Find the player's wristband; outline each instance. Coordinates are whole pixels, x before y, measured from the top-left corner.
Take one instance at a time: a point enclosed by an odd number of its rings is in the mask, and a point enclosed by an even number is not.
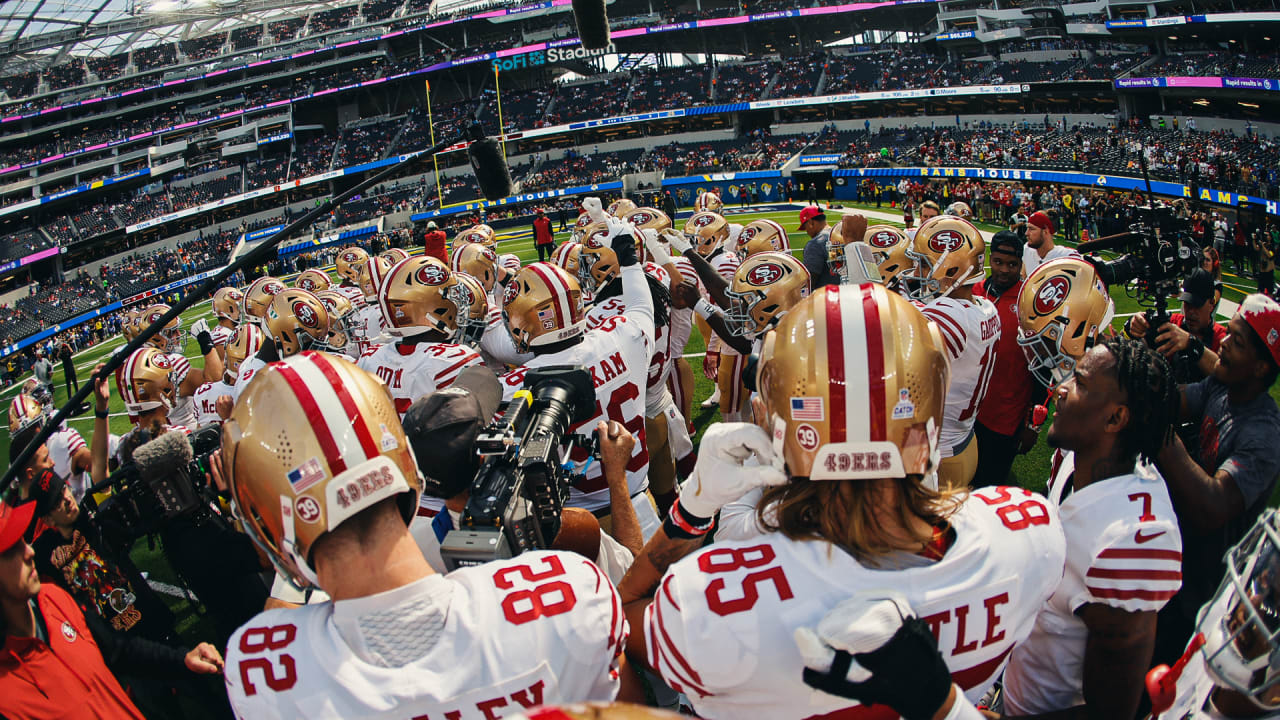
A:
[[[196,337],[202,355],[206,355],[213,351],[214,346],[211,335],[208,331],[201,331]]]
[[[704,319],[708,319],[710,316],[719,314],[718,308],[712,303],[705,298],[701,298],[693,308],[698,315]]]
[[[680,539],[695,539],[706,535],[714,526],[714,517],[706,518],[692,515],[682,510],[678,497],[664,521],[664,529],[668,537]]]
[[[108,419],[109,415],[109,410],[98,410],[95,408],[94,416],[98,419]]]

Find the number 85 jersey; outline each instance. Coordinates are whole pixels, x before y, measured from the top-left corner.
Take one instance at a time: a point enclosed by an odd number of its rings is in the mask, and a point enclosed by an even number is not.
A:
[[[603,572],[587,559],[572,553],[530,552],[514,558],[427,577],[393,590],[372,596],[261,613],[234,634],[229,642],[224,675],[228,696],[238,717],[248,720],[272,720],[286,718],[484,720],[514,716],[545,703],[613,699],[619,687],[618,665],[628,628],[620,598]]]
[[[954,680],[972,702],[980,699],[1000,674],[1013,647],[1030,634],[1037,614],[1062,576],[1066,543],[1055,510],[1044,498],[1019,488],[997,487],[974,491],[949,519],[955,537],[939,561],[912,555],[886,559],[895,569],[873,568],[827,541],[792,541],[779,533],[767,533],[750,540],[716,544],[670,567],[645,614],[644,635],[648,663],[671,687],[688,695],[698,715],[708,718],[894,718],[898,715],[885,706],[866,706],[809,688],[801,679],[804,662],[792,637],[797,627],[815,627],[827,612],[856,592],[890,587],[906,596],[917,616],[929,624]]]

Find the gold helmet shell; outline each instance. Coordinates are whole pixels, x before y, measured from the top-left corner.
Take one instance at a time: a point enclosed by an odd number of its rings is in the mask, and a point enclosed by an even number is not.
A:
[[[264,276],[254,280],[244,292],[243,311],[243,316],[246,321],[262,323],[268,308],[274,296],[287,289],[284,283],[275,277]]]
[[[274,297],[267,311],[264,324],[268,335],[275,341],[280,357],[289,357],[305,350],[312,349],[326,342],[330,331],[330,319],[324,303],[314,294],[304,290],[294,288],[285,290]]]
[[[729,236],[729,225],[723,216],[716,212],[708,211],[700,211],[689,218],[684,227],[684,233],[694,245],[694,249],[701,255],[705,257],[710,256]]]
[[[330,289],[333,284],[328,274],[322,271],[314,269],[303,270],[295,279],[293,287],[305,290],[309,292],[316,293]]]
[[[580,287],[577,281],[560,267],[548,262],[536,262],[525,267],[505,288],[503,312],[508,329],[518,352],[529,352],[531,348],[555,343],[579,336],[584,330],[584,311]]]
[[[430,331],[435,331],[451,338],[457,333],[459,315],[469,309],[469,305],[463,307],[457,280],[449,267],[434,257],[421,256],[401,261],[391,268],[381,286],[378,302],[386,323],[387,333],[395,337],[411,337]]]
[[[245,324],[236,328],[226,343],[226,354],[224,360],[224,382],[229,385],[234,385],[238,377],[240,367],[247,358],[255,356],[262,347],[265,335],[261,328],[255,324]]]
[[[803,263],[788,253],[768,251],[752,255],[741,263],[724,293],[731,304],[725,315],[726,324],[735,335],[757,336],[776,324],[786,312],[808,296],[810,289],[810,275]]]
[[[496,252],[491,248],[476,244],[468,244],[460,247],[455,247],[450,258],[450,268],[455,272],[464,272],[478,279],[484,287],[486,292],[492,292],[498,278],[498,258]]]
[[[211,302],[213,313],[216,318],[228,320],[237,325],[241,322],[244,296],[236,287],[223,287],[214,292]]]
[[[1113,312],[1113,306],[1107,290],[1091,264],[1079,258],[1060,258],[1041,264],[1023,284],[1018,297],[1018,311],[1020,331],[1018,341],[1027,357],[1029,369],[1041,384],[1052,387],[1068,379],[1074,371],[1075,364],[1096,342],[1109,326]]]
[[[170,374],[174,368],[169,356],[154,347],[144,347],[134,351],[116,371],[115,376],[118,391],[129,414],[136,415],[162,407],[171,409],[175,401],[175,389]]]
[[[339,252],[335,260],[335,268],[338,275],[352,285],[358,285],[360,270],[368,259],[369,255],[366,251],[358,247],[348,247]]]
[[[976,227],[965,219],[948,215],[940,215],[925,221],[917,231],[907,255],[914,262],[914,268],[901,274],[903,291],[909,299],[925,303],[950,294],[956,288],[978,283],[984,278],[985,241]]]
[[[782,226],[773,220],[765,219],[760,219],[751,222],[744,226],[738,237],[737,252],[740,260],[744,261],[749,257],[758,253],[773,251],[789,253],[791,249],[787,232]]]

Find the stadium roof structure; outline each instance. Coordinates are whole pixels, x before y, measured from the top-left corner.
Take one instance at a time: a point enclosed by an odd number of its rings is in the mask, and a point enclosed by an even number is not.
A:
[[[104,57],[136,48],[191,39],[240,27],[306,16],[316,11],[354,5],[358,0],[7,0],[0,3],[0,73],[15,73],[41,69],[64,61],[70,57]]]

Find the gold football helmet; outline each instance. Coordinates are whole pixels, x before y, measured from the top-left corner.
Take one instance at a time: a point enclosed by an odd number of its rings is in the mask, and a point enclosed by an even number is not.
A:
[[[363,510],[394,496],[407,525],[416,511],[422,484],[411,450],[390,395],[380,381],[345,358],[322,353],[305,352],[264,368],[245,388],[223,428],[222,455],[234,511],[249,536],[271,560],[282,577],[301,587],[318,584],[310,554],[316,540]]]
[[[473,346],[479,343],[488,326],[489,310],[488,296],[479,280],[465,272],[458,272],[453,274],[458,282],[457,293],[459,312],[457,319],[458,333],[453,342],[465,343]]]
[[[295,279],[293,287],[315,293],[330,289],[333,284],[328,274],[322,271],[314,269],[303,270]]]
[[[575,242],[580,242],[585,229],[593,222],[589,214],[584,211],[579,214],[570,236],[570,241]]]
[[[559,246],[553,253],[552,261],[571,275],[576,276],[579,270],[580,258],[580,254],[582,247],[580,242],[572,241],[567,241]]]
[[[234,324],[239,324],[242,316],[243,294],[235,287],[223,287],[215,291],[211,301],[213,313],[216,318],[229,320]]]
[[[387,324],[386,329],[389,335],[402,338],[415,336],[433,330],[453,338],[457,331],[459,316],[471,308],[462,299],[457,280],[446,265],[434,257],[420,256],[397,263],[388,273],[379,293],[379,305]]]
[[[621,198],[610,203],[604,211],[609,215],[619,219],[623,218],[629,213],[638,207],[634,201],[625,198]]]
[[[157,348],[144,347],[134,351],[116,371],[115,379],[119,393],[129,414],[136,415],[161,407],[172,408],[175,401],[175,389],[169,374],[173,369],[170,358]]]
[[[578,271],[577,276],[580,287],[593,294],[620,273],[619,260],[608,239],[610,228],[604,223],[592,223],[584,233],[578,259]]]
[[[808,296],[810,289],[810,276],[804,264],[788,253],[768,251],[753,254],[741,263],[725,292],[730,304],[724,319],[735,335],[757,336],[776,324],[786,312]]]
[[[352,285],[358,286],[360,271],[369,256],[366,251],[358,247],[349,247],[339,252],[335,260],[335,268],[338,275]]]
[[[286,286],[279,279],[269,276],[263,276],[253,281],[244,293],[243,308],[243,316],[246,322],[253,322],[262,323],[267,310],[274,296],[285,290]]]
[[[136,322],[140,311],[135,309],[131,309],[124,312],[121,322],[121,333],[127,343],[133,340],[136,335]]]
[[[729,236],[729,226],[725,218],[716,212],[706,211],[700,211],[689,218],[684,228],[684,234],[689,238],[698,254],[706,257],[711,255]]]
[[[400,248],[389,248],[378,255],[386,260],[393,266],[400,261],[410,257],[410,253]]]
[[[923,223],[917,231],[911,247],[905,252],[915,265],[900,276],[904,293],[909,299],[925,303],[950,294],[954,288],[975,284],[984,278],[985,242],[979,231],[968,221],[955,216],[939,215]]]
[[[899,275],[915,266],[913,262],[907,255],[907,251],[911,246],[911,239],[901,229],[888,225],[875,225],[867,228],[862,241],[871,246],[873,256],[876,260],[880,274],[887,287],[896,291],[900,284]]]
[[[473,243],[482,245],[491,248],[495,248],[497,240],[496,234],[492,227],[486,224],[477,224],[458,233],[452,242],[452,246],[455,251],[462,245]]]
[[[670,229],[674,226],[671,218],[662,211],[651,207],[638,207],[625,214],[622,219],[629,223],[639,230],[650,229],[660,234],[664,230]]]
[[[268,308],[264,324],[268,335],[275,341],[280,357],[289,357],[327,342],[330,330],[330,320],[324,303],[311,292],[294,288],[286,290],[275,296]]]
[[[1030,371],[1044,385],[1053,387],[1071,377],[1076,362],[1091,348],[1110,324],[1113,308],[1108,292],[1092,265],[1080,258],[1060,258],[1040,265],[1024,283],[1018,297],[1018,308],[1020,331],[1018,342],[1026,355]]]
[[[973,216],[973,212],[971,208],[966,202],[961,201],[957,201],[950,204],[946,209],[945,214],[963,218],[967,220],[971,220]]]
[[[694,207],[697,212],[707,212],[720,213],[723,207],[723,202],[719,194],[713,191],[706,191],[699,194],[696,199]]]
[[[240,367],[247,358],[255,356],[261,349],[265,336],[260,327],[254,324],[245,324],[236,328],[226,344],[226,354],[224,360],[224,383],[234,386],[237,378]]]
[[[584,327],[584,312],[580,287],[576,279],[556,265],[546,262],[536,262],[526,266],[505,288],[503,313],[508,328],[518,352],[529,352],[532,348],[562,341],[582,334]]]
[[[950,366],[939,330],[912,303],[876,283],[858,285],[828,285],[793,307],[765,339],[758,370],[757,386],[766,409],[766,428],[780,447],[789,476],[821,480],[900,478],[912,475],[929,476],[940,460],[938,441],[944,403],[950,379]]]
[[[42,404],[33,397],[24,393],[20,393],[11,401],[9,409],[9,430],[12,437],[16,436],[31,427],[41,424],[45,418],[45,413]]]
[[[789,253],[791,248],[786,230],[776,222],[766,219],[760,219],[747,224],[739,234],[737,252],[740,259],[744,261],[749,257],[761,252],[775,251]]]
[[[355,330],[352,326],[354,313],[356,308],[349,297],[342,293],[335,290],[324,290],[314,294],[320,299],[329,315],[330,325],[329,333],[324,343],[316,348],[327,352],[344,353],[354,337]]]
[[[360,268],[359,278],[357,282],[367,302],[371,303],[375,302],[381,285],[390,269],[390,265],[386,259],[379,256],[370,256]]]
[[[455,272],[464,272],[476,278],[480,281],[486,292],[491,292],[497,280],[497,269],[498,265],[497,254],[490,248],[474,244],[469,244],[459,247],[455,247],[450,258],[451,269]]]
[[[175,317],[145,343],[164,352],[181,354],[185,353],[186,337],[181,327],[181,317]],[[166,304],[154,304],[143,310],[140,320],[140,330],[158,322],[164,314],[170,311],[171,307]]]

